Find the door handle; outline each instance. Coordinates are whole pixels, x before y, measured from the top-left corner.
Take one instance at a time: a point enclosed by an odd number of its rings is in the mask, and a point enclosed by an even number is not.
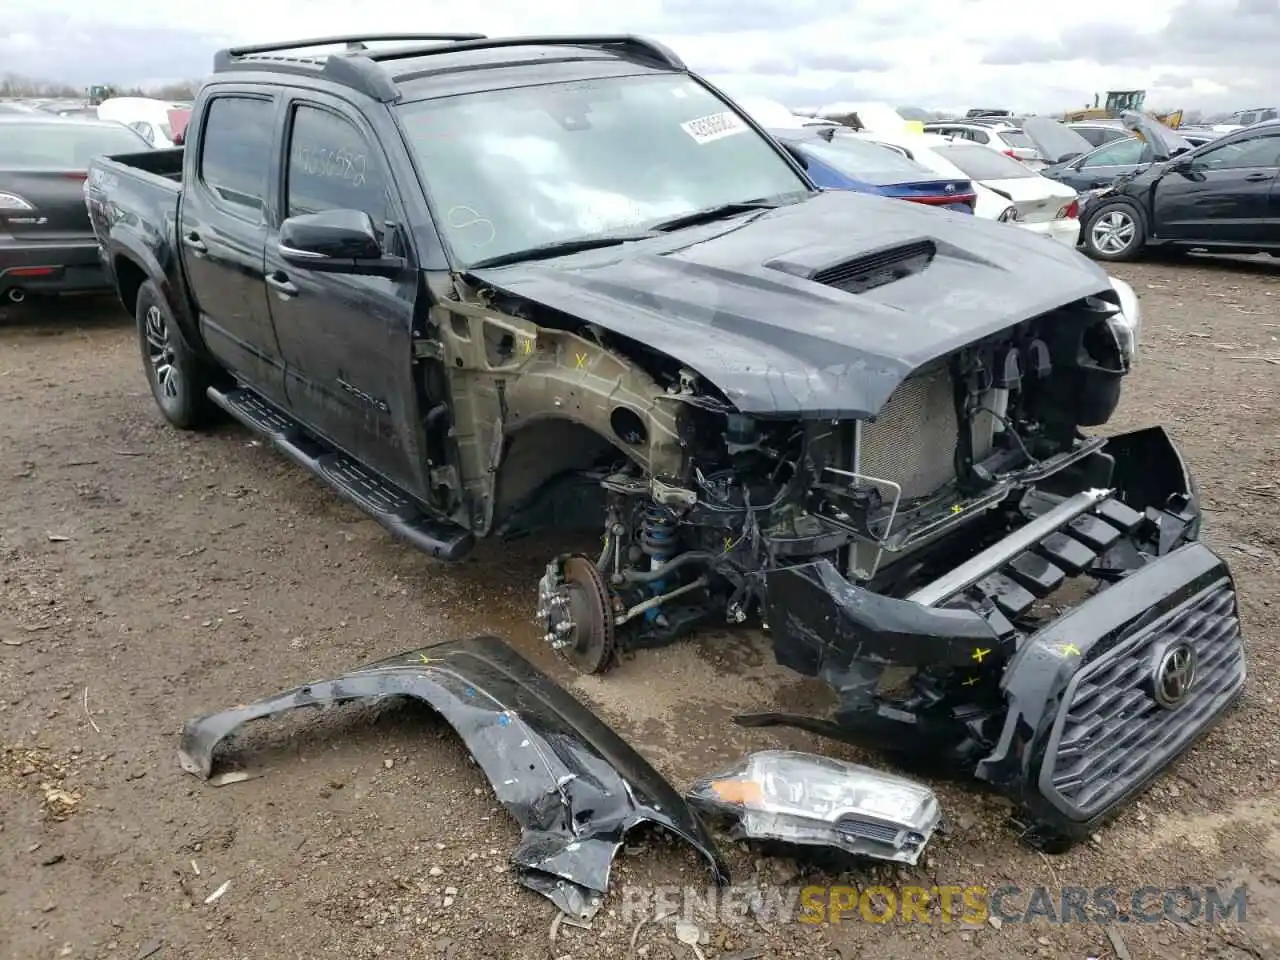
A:
[[[283,273],[275,272],[265,276],[265,282],[279,293],[285,297],[293,297],[299,294],[299,288],[290,281]]]
[[[191,231],[182,236],[182,240],[183,244],[190,249],[198,253],[203,253],[207,252],[207,247],[204,242],[200,240],[198,233]]]
[[[1271,180],[1275,178],[1275,174],[1270,174],[1262,172],[1255,173],[1249,174],[1243,178],[1245,182],[1261,182]]]

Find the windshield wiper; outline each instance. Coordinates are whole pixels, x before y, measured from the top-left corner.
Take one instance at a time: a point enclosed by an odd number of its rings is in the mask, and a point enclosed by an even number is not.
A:
[[[658,233],[651,231],[599,235],[551,242],[479,260],[470,265],[471,269],[501,266],[520,262],[540,260],[652,238]]]
[[[653,230],[665,232],[710,222],[744,212],[773,209],[783,205],[783,201],[758,199],[754,200],[724,203],[659,221],[650,225]]]

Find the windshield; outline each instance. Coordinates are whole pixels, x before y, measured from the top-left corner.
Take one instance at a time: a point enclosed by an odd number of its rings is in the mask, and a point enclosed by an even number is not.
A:
[[[884,185],[937,179],[937,175],[930,170],[894,151],[873,143],[846,137],[837,136],[830,142],[817,138],[800,141],[798,145],[802,150],[846,176],[877,185]]]
[[[957,144],[938,145],[934,149],[937,154],[957,167],[969,178],[980,181],[999,180],[1033,177],[1037,174],[1017,160],[991,149],[975,145]]]
[[[104,155],[141,152],[150,149],[150,145],[137,133],[121,125],[100,125],[73,121],[6,125],[3,129],[13,130],[14,134],[0,138],[0,167],[17,168],[85,170],[93,158]],[[21,135],[16,135],[20,125]]]
[[[754,132],[719,99],[686,75],[666,75],[599,79],[458,96],[408,104],[399,108],[407,139],[444,234],[456,259],[464,265],[553,243],[642,228],[647,224],[728,203],[762,199],[792,199],[807,195],[811,189],[768,141]]]

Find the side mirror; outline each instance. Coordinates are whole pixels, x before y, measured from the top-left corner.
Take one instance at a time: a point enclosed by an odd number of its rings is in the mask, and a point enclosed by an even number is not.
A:
[[[1170,161],[1169,169],[1178,173],[1188,173],[1192,171],[1193,167],[1193,159],[1185,156],[1181,156]]]
[[[384,257],[381,243],[373,219],[363,211],[341,209],[301,215],[285,219],[280,228],[278,250],[284,261],[312,271],[358,275],[394,276],[404,269],[404,259],[399,257]]]

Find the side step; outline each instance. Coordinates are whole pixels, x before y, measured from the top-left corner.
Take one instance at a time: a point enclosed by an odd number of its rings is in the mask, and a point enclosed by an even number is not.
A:
[[[337,492],[363,510],[393,534],[437,559],[450,562],[462,559],[474,547],[474,538],[470,531],[449,520],[434,517],[424,512],[411,497],[345,455],[334,450],[307,434],[298,422],[247,388],[235,388],[224,391],[212,386],[207,392],[211,400],[245,426],[269,440],[278,450],[325,482]]]

